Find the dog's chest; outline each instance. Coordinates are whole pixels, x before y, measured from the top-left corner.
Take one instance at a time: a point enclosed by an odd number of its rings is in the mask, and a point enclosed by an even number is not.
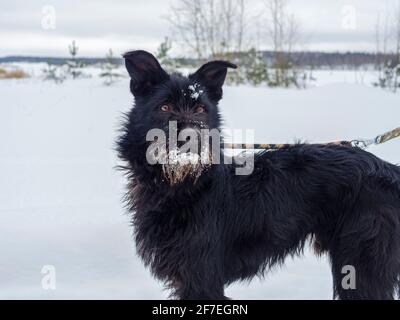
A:
[[[175,278],[179,278],[179,274],[182,267],[186,265],[191,259],[196,259],[205,249],[210,240],[209,228],[207,228],[207,220],[197,218],[203,216],[204,212],[198,207],[195,209],[188,207],[173,211],[168,209],[161,211],[143,213],[144,218],[137,221],[136,230],[137,233],[136,242],[139,253],[142,257],[151,267],[155,275],[161,279],[174,275]],[[197,213],[198,217],[194,217]]]
[[[179,270],[193,259],[195,260],[202,256],[212,248],[216,248],[222,241],[224,219],[226,213],[229,209],[223,193],[218,190],[218,186],[212,183],[202,186],[197,185],[197,190],[181,190],[172,194],[168,189],[160,193],[154,188],[143,190],[136,192],[140,206],[137,205],[134,215],[134,223],[136,234],[136,243],[139,253],[145,262],[150,266],[157,277],[162,279],[173,273],[179,278]]]

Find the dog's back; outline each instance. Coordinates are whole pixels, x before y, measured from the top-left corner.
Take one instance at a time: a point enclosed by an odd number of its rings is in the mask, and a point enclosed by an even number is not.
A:
[[[242,267],[234,266],[231,270],[240,270],[233,277],[247,278],[252,276],[256,268],[260,274],[264,269],[283,262],[286,255],[299,253],[310,236],[316,241],[319,253],[328,252],[331,258],[335,285],[335,294],[341,298],[378,298],[385,299],[392,298],[398,284],[397,280],[400,274],[400,168],[384,161],[361,149],[341,146],[309,145],[300,145],[292,149],[261,153],[256,156],[254,173],[249,176],[235,176],[235,194],[232,198],[237,199],[241,225],[235,227],[250,231],[236,243],[237,261],[249,261],[249,263],[238,262]],[[341,285],[343,267],[348,265],[353,266],[357,273],[355,290],[344,290]]]

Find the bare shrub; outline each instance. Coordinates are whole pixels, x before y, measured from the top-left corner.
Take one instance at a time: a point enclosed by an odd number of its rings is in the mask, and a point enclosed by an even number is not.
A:
[[[20,79],[29,77],[29,75],[25,72],[22,70],[18,69],[12,70],[8,70],[1,68],[0,69],[0,79]]]

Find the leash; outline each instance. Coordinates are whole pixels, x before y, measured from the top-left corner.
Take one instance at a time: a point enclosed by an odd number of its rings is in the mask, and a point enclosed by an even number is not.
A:
[[[330,142],[321,144],[325,145],[338,145],[354,147],[365,149],[372,145],[377,145],[382,144],[388,141],[400,136],[400,127],[397,128],[379,135],[372,139],[358,139],[347,141],[346,140]],[[240,149],[255,150],[259,149],[268,150],[272,150],[289,149],[298,145],[299,144],[255,144],[236,143],[232,144],[224,144],[224,149]]]

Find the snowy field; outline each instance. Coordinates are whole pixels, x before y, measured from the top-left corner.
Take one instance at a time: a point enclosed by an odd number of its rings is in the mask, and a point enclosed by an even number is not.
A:
[[[164,299],[168,293],[149,274],[135,254],[131,228],[121,203],[124,181],[120,173],[114,169],[118,162],[113,148],[122,112],[128,110],[132,102],[126,78],[110,87],[104,86],[99,78],[69,80],[60,85],[42,81],[36,75],[32,78],[21,80],[0,80],[0,299]],[[318,71],[313,74],[319,79],[312,88],[306,90],[239,87],[227,87],[221,106],[227,128],[255,129],[255,142],[292,142],[297,138],[313,142],[370,137],[400,125],[400,96],[369,86],[373,75],[342,71]],[[308,250],[304,257],[287,260],[286,266],[267,275],[265,280],[231,285],[225,293],[234,299],[328,299],[332,297],[330,268],[326,257],[316,258]],[[400,138],[384,145],[370,148],[371,152],[393,163],[400,163]],[[43,290],[41,283],[43,275],[41,271],[46,264],[56,267],[56,290]]]

